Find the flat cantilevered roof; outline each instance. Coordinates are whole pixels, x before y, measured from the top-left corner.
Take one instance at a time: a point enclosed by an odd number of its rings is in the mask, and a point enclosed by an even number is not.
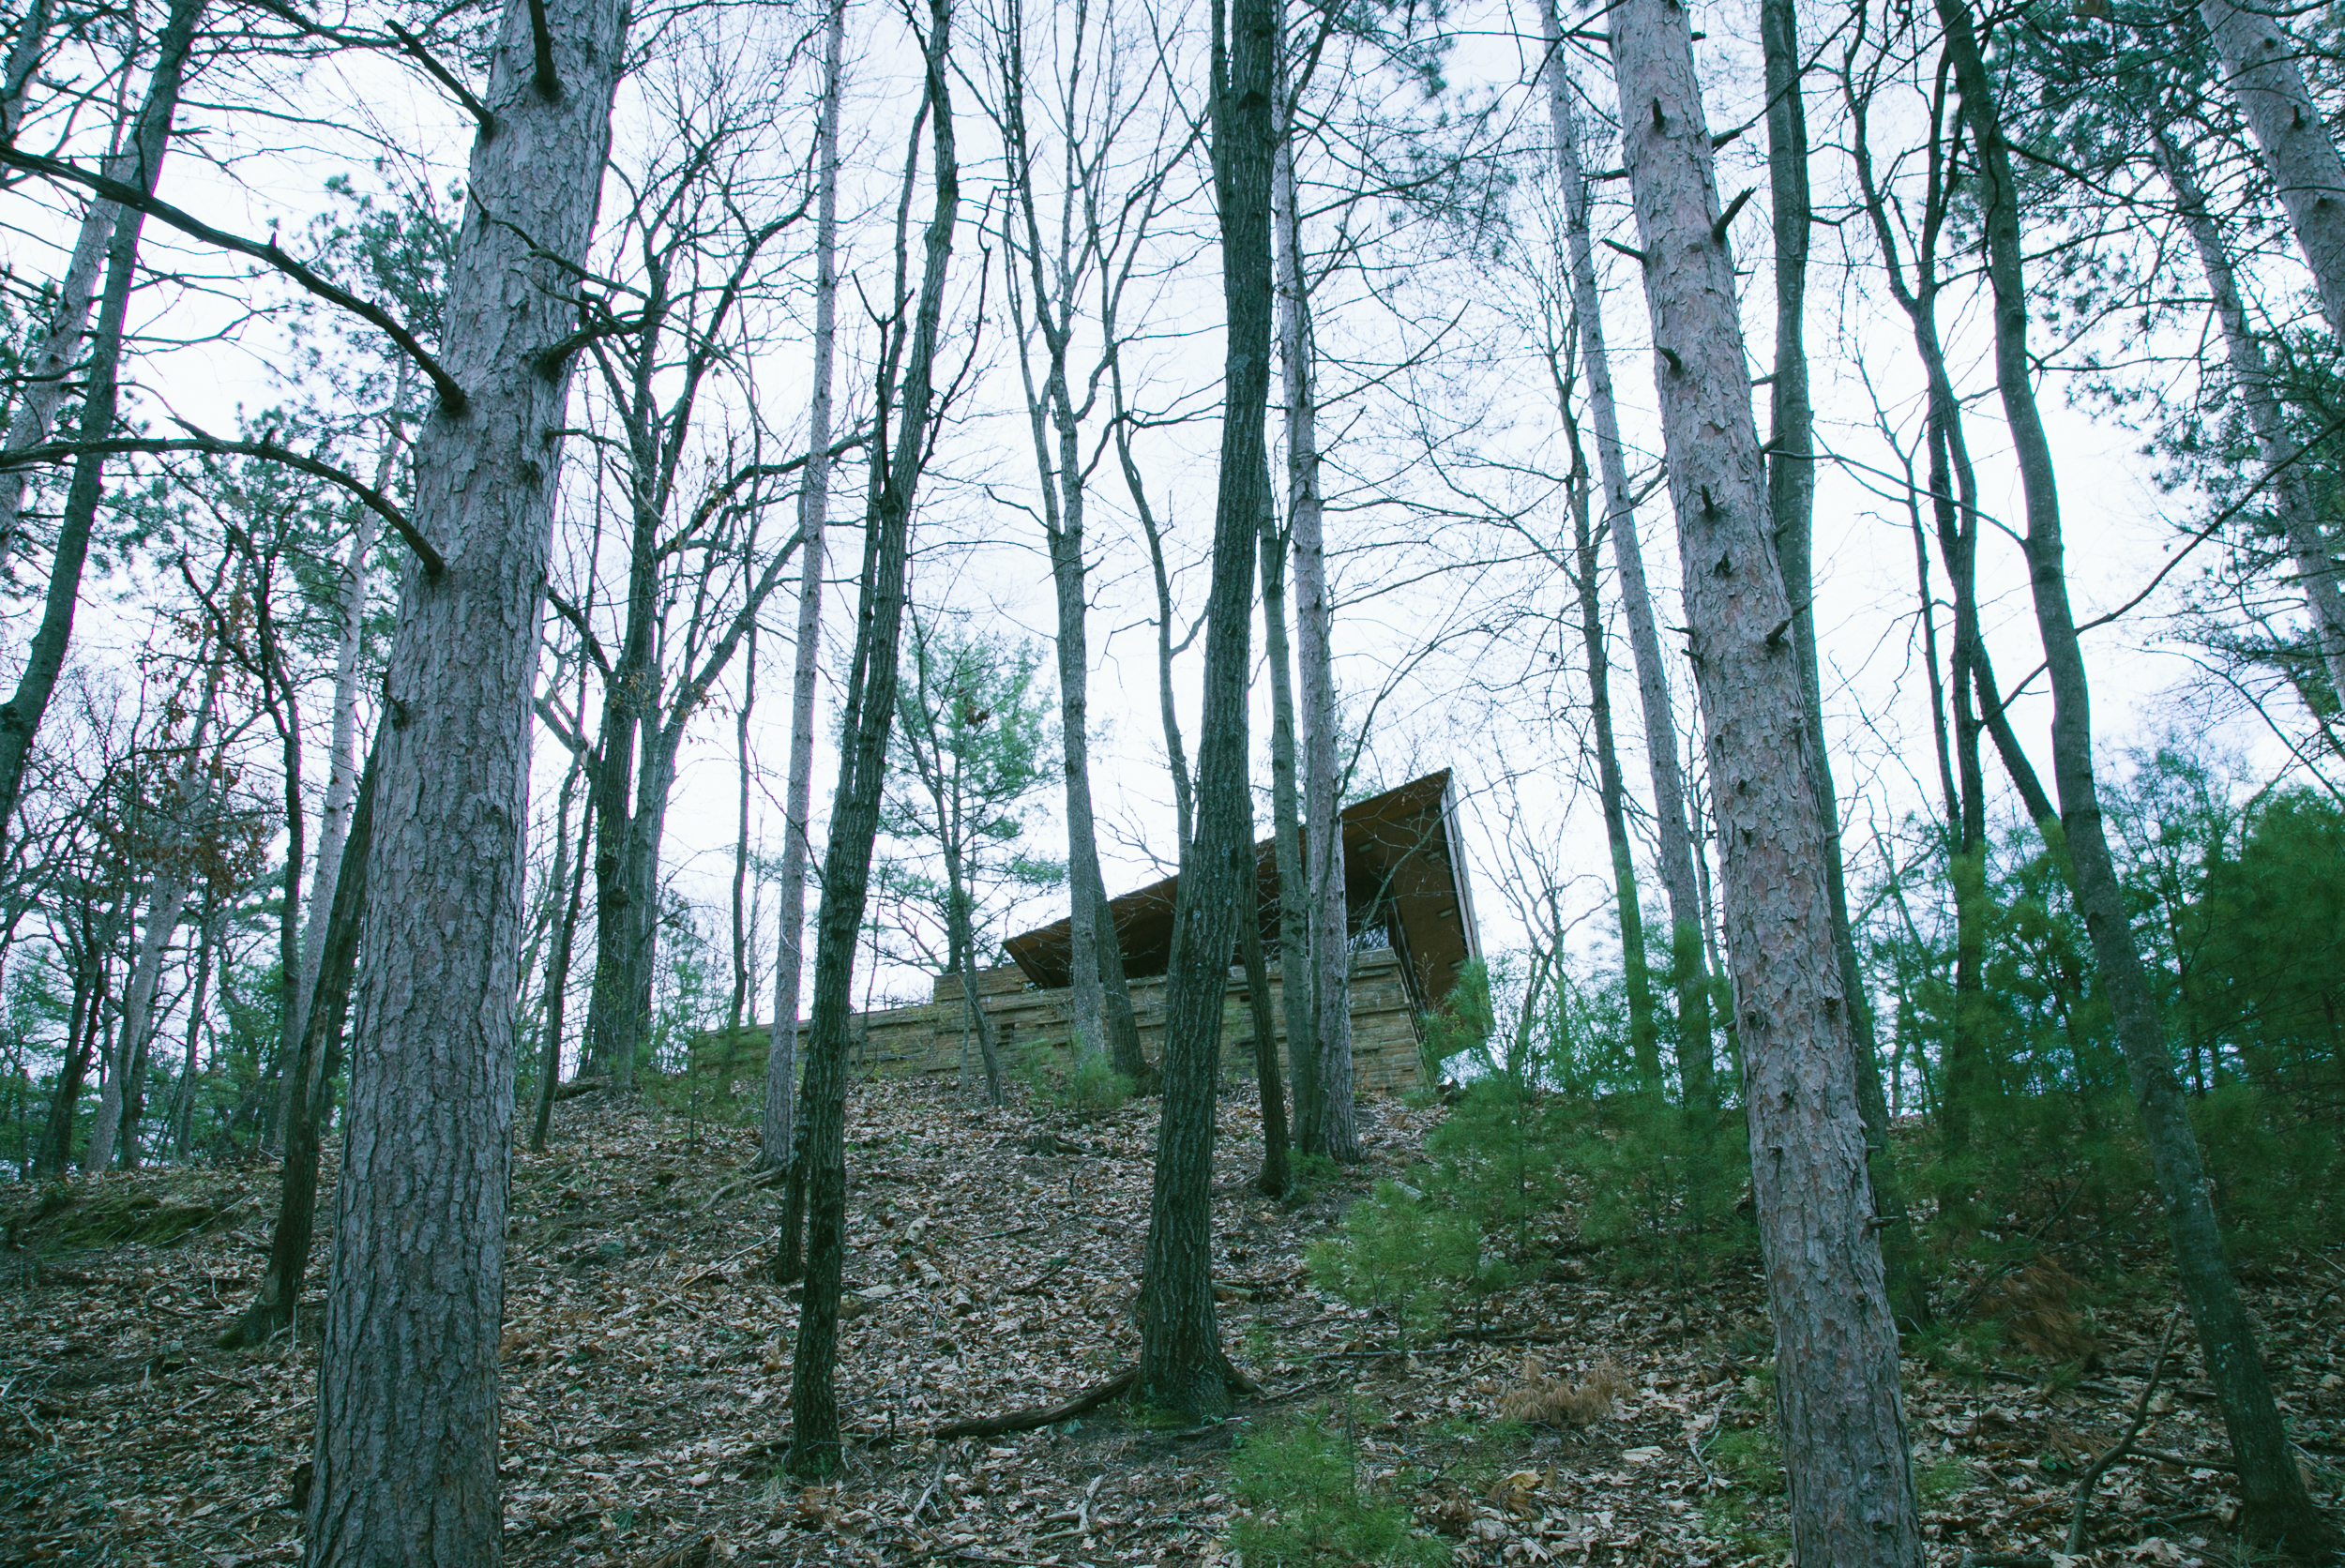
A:
[[[1480,957],[1450,772],[1445,769],[1352,806],[1341,812],[1349,924],[1354,940],[1377,932],[1398,951],[1417,1007],[1430,1007],[1448,996],[1465,964]],[[1112,899],[1110,905],[1127,977],[1161,975],[1170,965],[1177,875]],[[1009,938],[1005,946],[1011,959],[1037,988],[1062,988],[1071,985],[1071,919]],[[1256,845],[1256,918],[1267,951],[1278,952],[1279,886],[1274,837]]]

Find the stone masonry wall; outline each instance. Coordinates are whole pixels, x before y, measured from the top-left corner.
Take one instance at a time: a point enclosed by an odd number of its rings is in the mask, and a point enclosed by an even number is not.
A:
[[[856,1015],[850,1069],[864,1077],[933,1076],[960,1072],[965,1048],[974,1071],[976,1048],[957,978],[939,984],[940,1001]],[[1361,1091],[1397,1094],[1422,1082],[1417,1029],[1396,951],[1377,948],[1354,954],[1351,991],[1355,1087]],[[994,1026],[1006,1071],[1014,1071],[1039,1050],[1062,1055],[1070,1048],[1069,994],[1027,987],[1014,967],[980,972],[978,993]],[[766,1030],[760,1026],[702,1034],[692,1044],[694,1069],[744,1080],[738,1088],[754,1091],[749,1080],[762,1074]],[[1254,1031],[1243,969],[1233,969],[1225,994],[1223,1033],[1225,1071],[1250,1078],[1246,1063],[1230,1067],[1240,1047],[1250,1052]],[[1144,1049],[1152,1060],[1161,1059],[1166,980],[1154,977],[1130,981],[1131,997]],[[1269,966],[1272,1012],[1279,1026],[1275,1038],[1283,1057],[1285,1039],[1278,964]]]

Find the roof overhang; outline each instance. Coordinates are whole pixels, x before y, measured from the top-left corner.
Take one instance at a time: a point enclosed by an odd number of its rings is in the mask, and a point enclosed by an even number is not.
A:
[[[1352,806],[1340,813],[1348,918],[1354,939],[1377,931],[1399,953],[1416,1005],[1428,1008],[1448,996],[1465,964],[1481,957],[1450,770],[1442,770]],[[1109,901],[1127,977],[1163,974],[1169,966],[1180,878],[1173,876]],[[1071,985],[1071,920],[1063,920],[1009,939],[1005,944],[1009,957],[1034,984],[1049,989]],[[1279,888],[1275,837],[1256,845],[1256,917],[1267,951],[1278,952]]]

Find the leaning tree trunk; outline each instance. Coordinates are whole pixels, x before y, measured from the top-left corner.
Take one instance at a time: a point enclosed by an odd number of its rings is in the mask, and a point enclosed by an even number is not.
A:
[[[363,918],[376,753],[371,751],[357,788],[346,832],[329,926],[298,1051],[285,1070],[295,1089],[285,1125],[279,1214],[273,1230],[266,1267],[257,1298],[218,1339],[222,1349],[264,1343],[294,1323],[312,1241],[322,1141],[356,969],[360,922]]]
[[[2216,48],[2228,84],[2259,146],[2266,173],[2288,213],[2301,252],[2313,277],[2334,340],[2345,344],[2345,165],[2328,133],[2326,120],[2309,92],[2296,60],[2304,51],[2273,10],[2247,8],[2230,0],[2199,0],[2198,12]]]
[[[806,1209],[805,1281],[793,1367],[790,1469],[802,1477],[834,1474],[843,1459],[835,1374],[845,1250],[844,1098],[852,1018],[851,975],[865,906],[896,701],[911,508],[931,436],[937,394],[933,374],[958,208],[958,167],[949,88],[950,0],[930,0],[924,82],[935,161],[933,203],[892,449],[875,447],[868,495],[857,632],[847,694],[840,779],[834,797],[818,916],[816,972],[805,1080],[804,1144],[794,1153],[793,1184]],[[794,1243],[795,1221],[785,1218],[784,1255]],[[892,392],[883,382],[879,401],[886,408]],[[898,257],[904,249],[900,219]]]
[[[1808,712],[1796,656],[1787,641],[1793,612],[1776,557],[1736,295],[1693,59],[1687,11],[1664,0],[1624,0],[1610,18],[1627,172],[1639,226],[1672,494],[1678,520],[1689,646],[1700,688],[1724,864],[1724,912],[1745,1075],[1753,1187],[1777,1339],[1777,1402],[1787,1468],[1793,1552],[1808,1568],[1918,1568],[1924,1559],[1899,1391],[1897,1338],[1873,1222],[1847,1010],[1832,929],[1817,788],[1799,740]]]
[[[1275,856],[1278,879],[1281,1003],[1287,1036],[1287,1054],[1294,1083],[1294,1133],[1296,1145],[1308,1153],[1325,1153],[1319,1108],[1318,1053],[1309,979],[1309,917],[1305,903],[1306,874],[1296,785],[1296,746],[1285,592],[1285,541],[1266,512],[1258,533],[1266,658],[1270,675],[1272,728],[1270,745]]]
[[[180,856],[169,853],[155,876],[144,933],[128,980],[118,1027],[118,1041],[101,1093],[100,1102],[81,1163],[84,1175],[103,1171],[113,1161],[129,1102],[134,1062],[144,1048],[164,955],[191,887]]]
[[[1331,664],[1331,611],[1324,565],[1320,458],[1316,437],[1315,354],[1294,168],[1294,115],[1281,128],[1273,173],[1278,335],[1282,370],[1289,480],[1288,527],[1293,555],[1300,687],[1309,992],[1317,1049],[1315,1148],[1346,1164],[1362,1159],[1354,1108],[1350,1008],[1349,911],[1340,819],[1336,701]]]
[[[1596,580],[1596,549],[1590,523],[1589,500],[1583,467],[1573,477],[1569,503],[1573,520],[1578,601],[1598,772],[1599,796],[1612,867],[1615,899],[1626,988],[1633,1067],[1640,1091],[1658,1096],[1663,1087],[1657,1031],[1631,846],[1626,824],[1623,781],[1616,752],[1609,695],[1609,668]]]
[[[0,845],[5,845],[30,752],[69,644],[81,580],[102,493],[104,456],[86,449],[76,458],[66,496],[40,619],[25,649],[17,688],[0,711]],[[114,435],[124,329],[144,217],[138,209],[121,209],[113,219],[97,327],[82,379],[83,403],[77,434],[83,443],[101,443]],[[173,0],[129,151],[135,166],[128,182],[151,195],[163,159],[188,55],[205,0]]]
[[[546,969],[540,1020],[540,1065],[529,1144],[531,1152],[542,1153],[546,1150],[552,1111],[560,1075],[569,977],[585,879],[591,818],[582,811],[579,840],[573,861],[567,838],[567,811],[571,784],[567,778],[558,801],[555,826],[557,838],[553,893],[563,900]],[[580,771],[589,771],[582,758]]]
[[[1711,1037],[1710,969],[1705,957],[1704,923],[1668,675],[1647,582],[1619,427],[1594,263],[1586,186],[1560,21],[1552,0],[1542,0],[1550,113],[1564,190],[1567,258],[1605,508],[1639,689],[1654,796],[1658,861],[1672,916],[1672,978],[1677,1000],[1677,1064],[1686,1103],[1706,1115],[1717,1106]]]
[[[493,118],[474,143],[465,219],[450,263],[442,359],[462,400],[443,399],[416,441],[413,523],[442,557],[439,571],[407,565],[388,667],[376,822],[368,863],[369,897],[322,1358],[307,1537],[311,1568],[389,1563],[473,1568],[501,1561],[497,1360],[503,1302],[530,711],[568,377],[566,364],[546,357],[576,326],[573,280],[586,259],[622,55],[622,8],[613,0],[509,0],[497,29],[483,100]]]
[[[1278,135],[1273,103],[1273,59],[1279,46],[1276,0],[1236,0],[1215,8],[1210,83],[1211,152],[1220,221],[1225,322],[1224,414],[1208,607],[1194,837],[1183,849],[1167,988],[1162,1104],[1141,1289],[1142,1350],[1135,1387],[1151,1404],[1202,1420],[1228,1410],[1232,1370],[1220,1346],[1211,1275],[1211,1196],[1216,1095],[1222,1017],[1241,888],[1236,867],[1250,849],[1252,821],[1247,776],[1248,644],[1256,533],[1270,500],[1264,425],[1273,306],[1270,222],[1271,169]]]
[[[368,562],[379,534],[380,520],[371,509],[360,507],[341,574],[327,785],[320,815],[316,857],[305,918],[300,994],[305,1002],[312,994],[332,911],[344,842],[349,832],[360,768],[358,708],[368,592]],[[387,494],[404,442],[397,415],[391,417],[371,482],[377,490]],[[393,410],[405,406],[412,370],[401,359],[393,394]]]
[[[1825,738],[1813,601],[1814,434],[1804,333],[1805,297],[1812,214],[1800,50],[1793,0],[1762,0],[1760,19],[1768,101],[1769,161],[1775,246],[1776,354],[1771,391],[1769,503],[1776,546],[1793,619],[1792,633],[1808,712],[1802,732],[1822,824],[1828,904],[1852,1043],[1853,1083],[1864,1125],[1875,1206],[1884,1222],[1879,1233],[1892,1300],[1901,1319],[1918,1324],[1930,1317],[1928,1289],[1918,1272],[1911,1230],[1891,1153],[1889,1115],[1881,1077],[1874,1014],[1860,965],[1849,908],[1837,794]]]
[[[114,204],[94,196],[86,206],[66,270],[59,280],[48,330],[30,354],[0,450],[14,452],[40,445],[49,439],[57,412],[63,406],[86,330],[89,309],[120,211]],[[29,468],[0,470],[0,571],[18,550],[23,497],[31,472]],[[134,180],[138,173],[127,158],[111,160],[104,173],[116,180]]]
[[[13,143],[22,121],[25,98],[46,53],[47,32],[53,14],[51,0],[33,0],[21,19],[0,82],[0,145]]]
[[[797,1050],[802,981],[806,874],[809,862],[815,694],[820,671],[821,608],[828,500],[837,284],[837,200],[845,0],[831,0],[825,32],[825,87],[819,125],[813,386],[809,414],[808,459],[799,497],[802,565],[792,689],[792,713],[773,1015],[760,1135],[759,1164],[766,1169],[783,1168],[791,1160],[796,1107]]]
[[[2338,565],[2323,535],[2309,478],[2300,461],[2301,450],[2288,433],[2286,420],[2262,345],[2249,325],[2229,253],[2199,184],[2190,153],[2161,127],[2154,131],[2156,154],[2193,241],[2223,335],[2230,368],[2271,488],[2275,510],[2292,551],[2331,688],[2345,699],[2345,589],[2340,589]]]
[[[2093,763],[2089,686],[2065,583],[2064,541],[2053,460],[2033,388],[2018,193],[1990,78],[1964,0],[1937,0],[1937,8],[1979,161],[1988,267],[1994,303],[1997,380],[2019,463],[2026,509],[2031,585],[2052,692],[2054,772],[2072,883],[2142,1117],[2183,1292],[2199,1334],[2208,1375],[2230,1438],[2242,1492],[2242,1528],[2249,1537],[2312,1555],[2336,1549],[2337,1533],[2313,1507],[2282,1427],[2253,1332],[2227,1261],[2200,1153],[2109,846]]]

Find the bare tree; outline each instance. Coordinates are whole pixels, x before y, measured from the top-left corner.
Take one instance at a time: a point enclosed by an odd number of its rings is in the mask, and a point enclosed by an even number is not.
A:
[[[1652,787],[1660,873],[1672,913],[1672,976],[1677,999],[1677,1049],[1681,1090],[1688,1103],[1706,1112],[1717,1108],[1711,1044],[1710,972],[1703,954],[1702,904],[1695,873],[1693,841],[1686,818],[1687,789],[1678,759],[1676,723],[1642,554],[1600,311],[1590,224],[1590,205],[1562,28],[1551,0],[1541,0],[1547,44],[1546,88],[1564,199],[1567,267],[1604,501],[1604,531],[1609,534],[1639,691]]]
[[[27,758],[53,693],[69,642],[90,537],[102,497],[105,444],[115,434],[124,329],[145,211],[94,201],[90,212],[111,211],[103,289],[83,381],[79,443],[53,550],[41,619],[29,641],[16,690],[0,709],[0,844],[4,844],[21,792]],[[130,178],[112,182],[129,195],[151,195],[159,173],[204,0],[174,0],[160,37],[145,98],[125,152]],[[63,316],[46,347],[56,361],[59,391],[78,336],[65,331]]]
[[[611,0],[511,0],[497,23],[448,288],[439,405],[416,437],[412,527],[433,552],[407,565],[390,656],[378,790],[383,807],[371,846],[349,1104],[322,1356],[307,1548],[312,1568],[399,1561],[432,1568],[479,1568],[501,1561],[497,1370],[504,1277],[530,700],[540,626],[577,296],[607,151],[613,94],[623,58],[621,8]]]
[[[2345,343],[2345,164],[2329,134],[2326,118],[2312,99],[2297,61],[2305,51],[2281,22],[2280,12],[2230,0],[2199,0],[2198,13],[2216,46],[2227,85],[2252,131],[2273,187],[2287,210],[2303,258],[2311,271],[2333,339]]]
[[[825,33],[824,87],[818,121],[812,393],[809,411],[809,461],[799,490],[799,533],[803,553],[792,681],[792,708],[773,1014],[761,1125],[759,1160],[766,1170],[780,1171],[791,1162],[796,1116],[797,1048],[803,961],[806,873],[809,867],[815,691],[819,673],[825,524],[827,516],[836,323],[839,125],[842,96],[845,0],[830,0]]]
[[[1918,1567],[1924,1558],[1899,1390],[1897,1341],[1874,1227],[1847,1007],[1833,935],[1817,790],[1799,737],[1808,711],[1797,657],[1787,640],[1793,611],[1778,565],[1733,273],[1685,10],[1663,0],[1626,0],[1609,18],[1627,173],[1638,221],[1672,502],[1678,518],[1685,604],[1724,852],[1724,917],[1733,974],[1757,1212],[1777,1342],[1777,1406],[1788,1472],[1793,1551],[1807,1564]]]
[[[922,49],[925,63],[923,106],[915,119],[897,215],[893,302],[881,355],[856,634],[846,697],[840,772],[832,807],[817,922],[816,971],[805,1078],[803,1136],[794,1153],[790,1208],[805,1212],[805,1285],[793,1365],[790,1467],[801,1476],[827,1476],[842,1463],[835,1373],[845,1252],[844,1115],[853,967],[865,905],[895,704],[911,508],[932,441],[943,391],[934,379],[959,202],[959,169],[949,86],[950,0],[930,0]],[[910,215],[923,125],[931,137],[936,167],[916,305],[908,296]],[[781,1273],[799,1243],[797,1215],[784,1212]]]
[[[1247,697],[1254,553],[1270,490],[1264,433],[1273,308],[1270,196],[1278,127],[1274,106],[1274,60],[1280,44],[1276,0],[1216,0],[1212,14],[1209,96],[1212,159],[1220,221],[1225,328],[1224,400],[1197,778],[1197,831],[1183,848],[1167,993],[1161,1110],[1141,1290],[1142,1353],[1136,1387],[1155,1405],[1202,1418],[1227,1410],[1234,1373],[1220,1346],[1211,1276],[1211,1195],[1216,1084],[1227,974],[1233,955],[1241,863],[1249,867],[1252,819],[1247,776]]]
[[[2223,1250],[2199,1151],[2107,839],[2093,757],[2089,686],[2068,595],[2055,465],[2035,398],[2018,194],[1992,82],[1965,0],[1937,0],[1937,10],[1979,167],[1985,248],[1994,304],[1997,382],[2019,463],[2026,507],[2029,574],[2053,697],[2052,746],[2062,828],[2074,889],[2141,1113],[2180,1278],[2232,1448],[2243,1492],[2243,1524],[2249,1535],[2311,1553],[2334,1550],[2338,1536],[2314,1508],[2292,1455],[2249,1322]]]

